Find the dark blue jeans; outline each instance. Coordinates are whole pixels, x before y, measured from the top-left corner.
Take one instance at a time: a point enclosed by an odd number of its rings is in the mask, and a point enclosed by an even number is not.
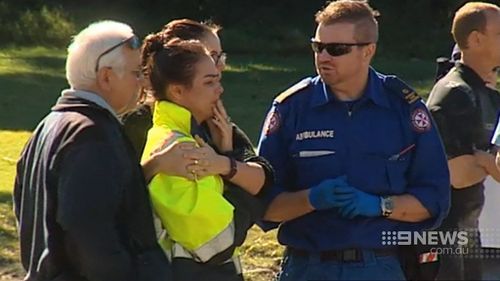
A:
[[[308,256],[301,256],[286,254],[283,262],[281,271],[277,279],[279,281],[300,281],[323,280],[405,280],[399,261],[396,255],[392,256],[376,256],[371,250],[363,250],[363,261],[357,262],[321,261],[320,256],[312,254]]]

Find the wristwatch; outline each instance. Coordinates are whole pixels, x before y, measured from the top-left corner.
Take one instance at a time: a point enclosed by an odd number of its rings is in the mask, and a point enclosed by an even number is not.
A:
[[[394,204],[393,200],[391,196],[382,196],[381,199],[381,204],[382,216],[384,217],[388,217],[393,213],[394,205]]]
[[[230,162],[230,169],[229,173],[225,175],[221,175],[221,177],[225,180],[229,180],[234,177],[237,172],[237,164],[235,159],[231,157],[228,157],[228,158]]]

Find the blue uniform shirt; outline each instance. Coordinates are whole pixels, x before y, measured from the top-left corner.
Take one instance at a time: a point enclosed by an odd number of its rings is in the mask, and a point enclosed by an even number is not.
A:
[[[382,248],[382,231],[409,230],[421,230],[439,225],[449,210],[450,186],[446,156],[438,134],[427,109],[416,93],[400,80],[393,76],[384,76],[370,68],[368,84],[362,98],[352,104],[338,101],[319,77],[305,79],[280,95],[275,99],[263,126],[259,144],[259,154],[269,160],[275,170],[275,184],[265,196],[269,203],[281,192],[293,192],[309,188],[326,179],[346,175],[349,185],[369,193],[379,195],[396,195],[408,193],[413,195],[432,213],[432,218],[420,223],[408,223],[391,220],[382,217],[376,218],[357,217],[353,219],[342,219],[335,209],[315,211],[280,225],[278,237],[280,243],[297,248],[312,251],[352,248]],[[262,222],[261,227],[265,230],[277,227],[278,223]]]

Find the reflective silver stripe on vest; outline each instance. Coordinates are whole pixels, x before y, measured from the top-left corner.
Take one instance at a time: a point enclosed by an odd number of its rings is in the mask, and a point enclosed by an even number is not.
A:
[[[235,267],[236,273],[238,274],[242,274],[243,272],[243,271],[240,258],[238,257],[240,256],[234,256],[229,260],[226,262],[233,262]]]
[[[235,228],[233,220],[224,230],[212,239],[203,245],[193,251],[193,255],[197,261],[206,262],[214,256],[230,247],[234,242]]]
[[[187,250],[184,247],[177,243],[174,243],[174,244],[171,251],[171,257],[174,258],[183,258],[194,259],[193,255]]]
[[[194,251],[190,251],[186,249],[178,243],[174,243],[171,250],[167,255],[171,256],[173,258],[187,258],[195,260],[195,261],[204,263],[211,259],[214,256],[230,247],[234,242],[234,233],[235,231],[234,222],[231,222],[224,230],[211,240],[204,244]]]
[[[156,237],[158,241],[160,241],[164,239],[166,235],[166,230],[163,228],[161,220],[157,214],[153,212],[153,220],[155,231]]]

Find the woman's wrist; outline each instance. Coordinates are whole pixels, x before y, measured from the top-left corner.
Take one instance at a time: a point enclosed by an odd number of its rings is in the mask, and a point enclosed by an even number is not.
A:
[[[227,173],[221,174],[222,178],[225,180],[230,180],[236,175],[238,167],[235,159],[231,157],[227,157],[229,160],[229,170]]]
[[[231,170],[231,161],[229,157],[224,155],[219,155],[218,158],[218,167],[220,167],[219,170],[219,174],[223,176],[229,174]]]
[[[222,145],[221,144],[220,152],[224,154],[226,154],[232,151],[233,151],[233,147],[232,143],[227,143]]]

